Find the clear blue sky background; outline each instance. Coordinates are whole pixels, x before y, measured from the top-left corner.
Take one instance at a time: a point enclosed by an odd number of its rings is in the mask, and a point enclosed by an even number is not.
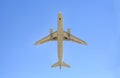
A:
[[[0,78],[120,78],[120,0],[42,0],[0,0]],[[52,28],[55,32],[57,29],[57,16],[60,10],[62,11],[64,18],[64,28],[67,32],[67,28],[71,28],[71,32],[76,36],[86,41],[90,45],[84,46],[76,43],[68,42],[64,42],[64,61],[72,66],[68,68],[63,67],[61,71],[59,68],[51,68],[51,65],[58,61],[57,54],[57,42],[50,42],[37,46],[33,46],[34,42],[40,39],[49,34],[49,29]]]

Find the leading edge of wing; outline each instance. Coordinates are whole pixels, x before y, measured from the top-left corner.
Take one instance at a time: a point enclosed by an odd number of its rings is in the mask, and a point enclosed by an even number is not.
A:
[[[88,45],[86,42],[74,36],[67,32],[64,32],[64,40],[69,40],[80,44],[87,45]]]
[[[35,41],[35,45],[34,43],[35,46],[46,42],[53,40],[56,40],[57,36],[57,32],[54,32],[49,35],[45,37],[40,40],[39,39],[36,43]]]

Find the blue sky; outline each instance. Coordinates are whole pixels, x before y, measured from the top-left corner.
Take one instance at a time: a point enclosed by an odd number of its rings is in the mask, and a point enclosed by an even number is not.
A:
[[[0,78],[120,78],[120,22],[120,1],[118,0],[63,0],[57,1],[49,0],[43,0],[45,1],[39,0],[1,0],[0,3],[0,59]],[[59,68],[51,68],[51,65],[58,61],[57,54],[57,42],[50,42],[37,46],[33,46],[34,42],[40,39],[49,34],[49,29],[52,28],[55,32],[57,29],[57,15],[61,10],[64,18],[64,31],[71,27],[71,32],[76,36],[86,41],[90,45],[84,46],[76,43],[68,42],[64,42],[64,61],[70,65],[72,65],[70,69],[63,67],[61,71]]]

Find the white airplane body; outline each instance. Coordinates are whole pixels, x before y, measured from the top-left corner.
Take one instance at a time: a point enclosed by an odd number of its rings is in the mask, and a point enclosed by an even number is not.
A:
[[[51,41],[56,40],[57,40],[58,46],[58,62],[52,65],[51,67],[54,67],[59,66],[61,70],[62,65],[63,66],[68,67],[71,67],[69,65],[64,62],[63,63],[62,57],[63,59],[63,41],[65,40],[72,41],[85,45],[86,45],[88,44],[84,41],[72,35],[71,36],[70,29],[68,29],[68,32],[65,32],[63,29],[63,19],[61,11],[58,15],[58,30],[55,32],[52,31],[52,29],[50,29],[50,35],[49,35],[46,37],[36,42],[35,45],[41,44],[45,42],[53,40]]]

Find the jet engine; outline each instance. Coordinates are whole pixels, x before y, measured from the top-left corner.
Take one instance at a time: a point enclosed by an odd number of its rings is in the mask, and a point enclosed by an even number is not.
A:
[[[71,31],[69,27],[68,29],[68,34],[70,38]]]
[[[50,29],[50,35],[52,38],[53,29]]]

